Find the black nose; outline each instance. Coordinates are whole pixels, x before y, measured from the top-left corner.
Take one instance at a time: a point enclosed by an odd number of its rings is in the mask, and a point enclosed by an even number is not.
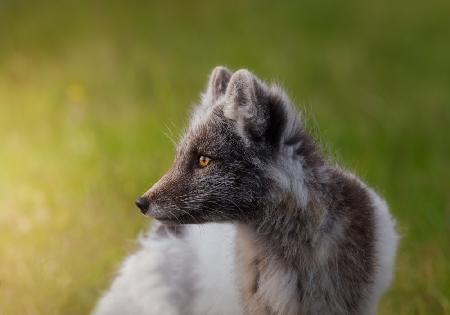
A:
[[[136,199],[135,203],[138,208],[140,209],[143,214],[147,214],[145,213],[147,212],[149,207],[149,203],[148,199],[144,197],[139,197],[141,198]]]

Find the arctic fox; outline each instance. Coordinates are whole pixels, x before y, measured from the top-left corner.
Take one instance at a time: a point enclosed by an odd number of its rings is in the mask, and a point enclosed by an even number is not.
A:
[[[232,72],[223,67],[216,67],[211,74],[207,89],[192,116],[189,128],[177,147],[176,159],[171,169],[136,202],[143,213],[156,219],[151,232],[141,240],[142,246],[138,252],[127,258],[110,289],[98,303],[95,315],[167,315],[217,315],[371,314],[375,314],[378,302],[391,283],[398,240],[395,224],[384,201],[370,188],[354,175],[342,169],[325,159],[294,106],[280,87],[264,83],[247,70]]]

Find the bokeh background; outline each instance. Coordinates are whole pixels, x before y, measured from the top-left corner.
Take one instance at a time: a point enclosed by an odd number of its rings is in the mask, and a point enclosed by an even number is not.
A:
[[[174,149],[169,138],[176,138],[186,125],[188,112],[206,83],[207,76],[215,65],[226,65],[233,69],[249,68],[264,79],[281,82],[302,110],[328,153],[347,167],[354,170],[386,197],[398,222],[403,238],[398,257],[395,282],[380,306],[380,314],[450,314],[450,2],[445,0],[309,1],[225,1],[221,2],[167,1],[0,1],[0,314],[75,314],[88,314],[110,281],[122,258],[136,247],[135,237],[150,224],[134,207],[133,200],[162,175],[171,163]]]

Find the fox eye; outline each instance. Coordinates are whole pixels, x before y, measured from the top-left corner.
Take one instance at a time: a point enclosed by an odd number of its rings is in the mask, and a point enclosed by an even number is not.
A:
[[[203,168],[204,168],[210,164],[211,160],[209,157],[204,156],[200,156],[198,162],[200,167]]]

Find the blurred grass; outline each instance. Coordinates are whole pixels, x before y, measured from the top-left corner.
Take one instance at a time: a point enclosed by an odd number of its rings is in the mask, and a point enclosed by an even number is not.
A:
[[[235,69],[246,66],[264,78],[280,80],[307,115],[327,149],[348,167],[356,171],[387,198],[398,221],[403,238],[396,270],[396,282],[381,304],[380,314],[450,314],[450,139],[450,18],[450,2],[446,1],[313,1],[274,3],[268,1],[212,2],[207,5],[197,2],[158,3],[149,2],[27,1],[0,1],[0,314],[84,314],[90,311],[102,290],[106,288],[121,258],[134,248],[134,237],[149,224],[133,207],[133,200],[162,174],[172,162],[173,147],[164,133],[179,134],[184,126],[189,109],[205,85],[208,72],[219,63]]]

